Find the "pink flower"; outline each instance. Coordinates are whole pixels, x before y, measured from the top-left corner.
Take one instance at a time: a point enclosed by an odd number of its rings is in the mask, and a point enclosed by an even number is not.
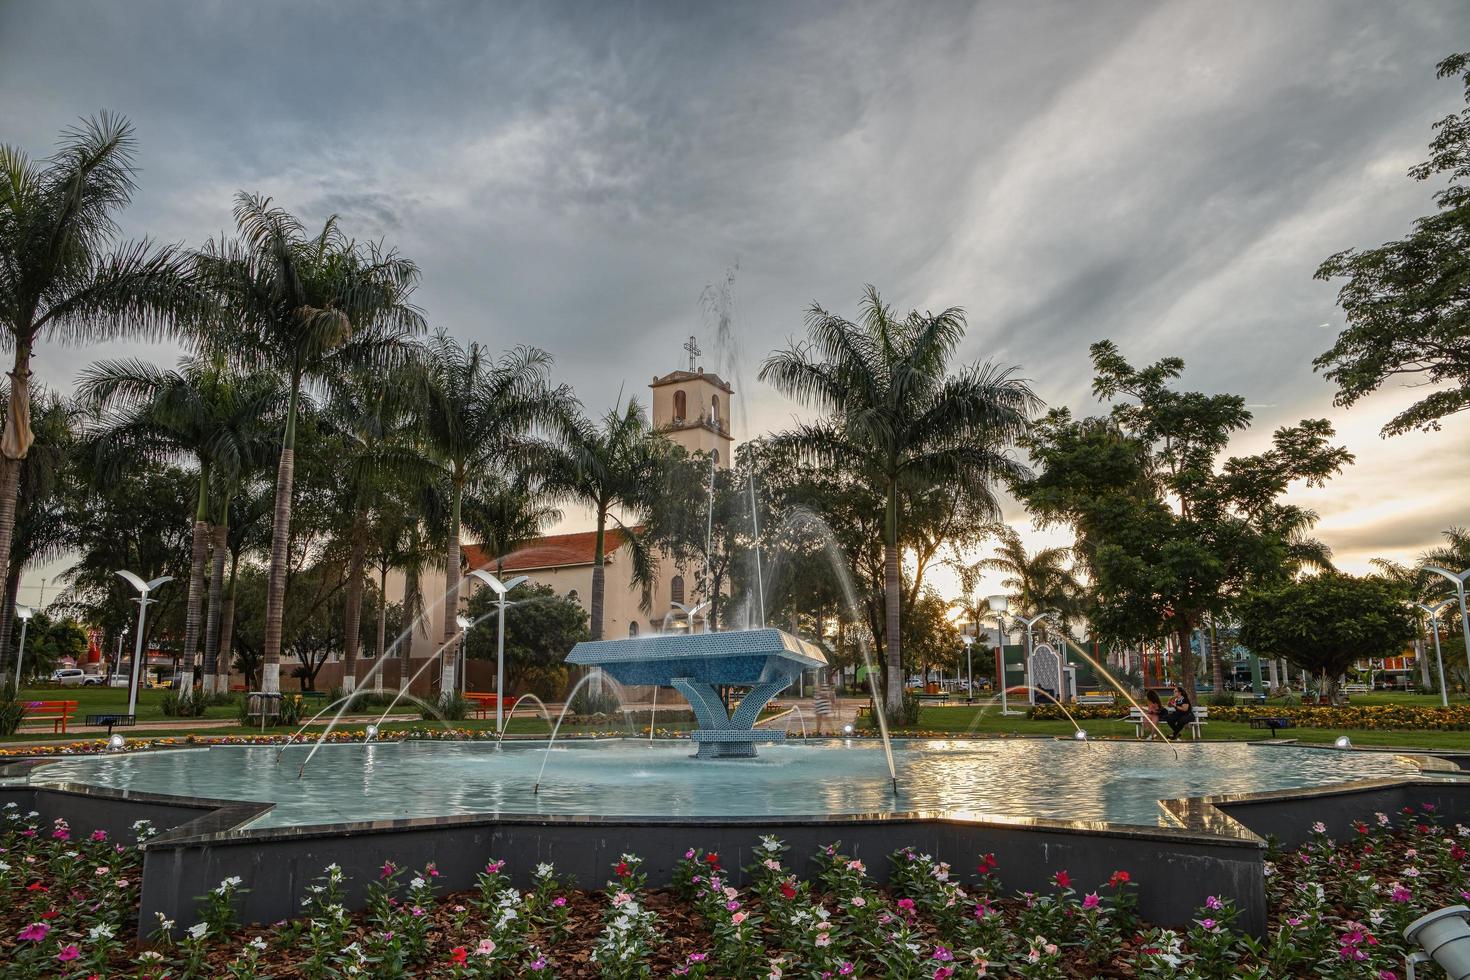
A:
[[[733,924],[738,926],[745,921],[747,914],[743,911],[737,911],[732,916],[731,920]]]
[[[62,962],[69,962],[78,958],[80,954],[77,944],[68,944],[61,949],[56,958]]]
[[[1212,931],[1216,928],[1217,924],[1216,920],[1210,918],[1199,920],[1199,925],[1207,931]]]
[[[90,836],[90,840],[94,842],[105,842],[107,839],[107,834],[105,830],[97,829]]]
[[[1212,910],[1220,910],[1224,907],[1217,896],[1212,895],[1207,897],[1206,903],[1206,907]]]
[[[43,941],[50,930],[49,926],[41,922],[37,922],[32,924],[20,932],[18,938],[23,941],[39,942]]]
[[[559,908],[564,907],[567,903],[567,899],[563,896],[557,896],[553,901],[553,906]]]
[[[950,980],[954,974],[953,968],[941,966],[935,970],[934,976],[934,980]]]
[[[1082,909],[1095,909],[1100,903],[1100,899],[1097,893],[1090,893],[1085,896],[1082,905]]]
[[[397,870],[391,861],[385,861],[380,871],[380,879],[387,879]]]
[[[914,900],[907,898],[902,898],[896,903],[898,908],[906,912],[912,912],[915,906]]]
[[[740,903],[734,899],[727,901],[725,907],[727,911],[734,912],[738,911],[740,908]]]
[[[953,961],[953,957],[952,952],[942,945],[937,945],[931,959],[943,962]]]
[[[1065,889],[1071,887],[1072,884],[1069,873],[1065,870],[1061,870],[1056,875],[1054,879],[1057,887]]]
[[[505,867],[505,860],[494,860],[486,864],[486,872],[490,874],[497,874]]]
[[[1412,896],[1409,890],[1400,884],[1395,884],[1391,892],[1390,897],[1391,901],[1398,903],[1406,903],[1410,901]]]

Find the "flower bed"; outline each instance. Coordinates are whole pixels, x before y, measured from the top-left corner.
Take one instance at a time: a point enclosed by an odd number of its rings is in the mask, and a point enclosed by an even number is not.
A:
[[[1245,723],[1255,718],[1274,717],[1291,718],[1299,727],[1340,728],[1375,730],[1419,730],[1470,731],[1470,706],[1458,705],[1447,707],[1396,704],[1349,706],[1271,705],[1208,706],[1208,720]],[[1078,705],[1067,709],[1076,720],[1126,718],[1127,709],[1106,705]],[[1061,720],[1067,717],[1057,705],[1046,704],[1033,707],[1027,714],[1034,719]]]
[[[892,854],[889,885],[875,886],[863,861],[847,856],[836,841],[815,853],[810,876],[777,837],[761,837],[741,888],[731,885],[722,856],[688,848],[670,889],[649,890],[635,855],[622,855],[601,888],[577,888],[548,864],[535,866],[526,892],[511,886],[503,860],[489,862],[472,891],[442,895],[435,866],[413,869],[386,863],[367,887],[366,909],[347,912],[343,872],[329,865],[306,891],[300,917],[263,927],[237,927],[233,916],[246,883],[230,877],[199,899],[201,923],[185,930],[168,921],[136,923],[139,855],[135,841],[116,842],[100,832],[78,840],[63,820],[43,827],[11,805],[0,838],[0,955],[7,978],[137,978],[546,977],[885,977],[933,980],[995,976],[1034,978],[1131,977],[1141,978],[1398,977],[1404,924],[1427,911],[1467,899],[1467,827],[1443,827],[1429,805],[1357,825],[1350,841],[1332,841],[1320,824],[1300,850],[1269,854],[1270,935],[1262,942],[1236,931],[1230,896],[1211,896],[1184,931],[1155,928],[1137,918],[1137,889],[1125,868],[1100,881],[1081,882],[1060,870],[1043,893],[1004,894],[996,879],[1005,856],[983,855],[964,872],[905,847]],[[153,832],[142,822],[133,828],[141,841]]]

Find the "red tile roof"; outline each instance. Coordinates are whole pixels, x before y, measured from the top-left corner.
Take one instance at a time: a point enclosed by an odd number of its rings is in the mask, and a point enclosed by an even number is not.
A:
[[[498,564],[495,556],[487,554],[480,545],[465,545],[462,549],[469,567],[494,569],[497,565],[505,572],[587,565],[594,561],[596,531],[587,531],[539,537],[507,555]],[[604,551],[609,557],[626,543],[624,533],[620,528],[610,528],[605,531]]]

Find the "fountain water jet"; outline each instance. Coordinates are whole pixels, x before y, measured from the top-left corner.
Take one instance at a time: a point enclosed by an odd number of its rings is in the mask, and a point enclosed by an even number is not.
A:
[[[524,702],[531,701],[537,705],[545,721],[550,725],[551,721],[550,712],[540,698],[533,694],[526,694],[520,696],[505,717],[503,726],[497,734],[497,745],[502,741],[511,719]]]

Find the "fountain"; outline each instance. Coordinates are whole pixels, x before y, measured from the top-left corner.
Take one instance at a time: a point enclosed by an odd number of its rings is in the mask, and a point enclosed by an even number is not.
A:
[[[671,686],[685,696],[694,711],[698,727],[689,737],[698,745],[695,759],[753,758],[757,741],[784,741],[785,732],[756,730],[753,726],[770,700],[790,686],[802,670],[825,667],[827,660],[819,647],[774,628],[710,633],[652,635],[577,643],[566,659],[569,664],[598,667],[624,686],[640,685]],[[751,688],[733,713],[728,712],[719,689],[728,685]]]

